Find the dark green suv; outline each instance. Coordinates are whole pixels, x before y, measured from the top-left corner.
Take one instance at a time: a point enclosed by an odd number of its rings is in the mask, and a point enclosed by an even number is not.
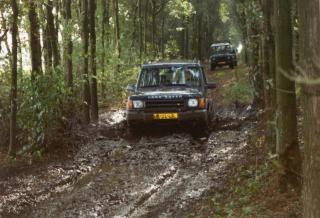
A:
[[[213,102],[208,93],[208,89],[213,89],[217,86],[213,83],[208,83],[202,66],[199,63],[184,61],[182,62],[170,62],[150,63],[143,65],[137,81],[136,85],[128,85],[128,90],[131,94],[128,99],[127,106],[127,122],[130,129],[135,129],[139,125],[149,123],[154,123],[158,124],[165,123],[174,125],[178,123],[187,123],[200,129],[207,128],[209,123],[213,118]]]
[[[237,62],[236,49],[232,47],[233,46],[229,43],[219,43],[215,44],[212,44],[211,47],[211,51],[210,62],[211,70],[214,70],[216,67],[221,66],[229,66],[232,70],[236,65],[237,67]]]

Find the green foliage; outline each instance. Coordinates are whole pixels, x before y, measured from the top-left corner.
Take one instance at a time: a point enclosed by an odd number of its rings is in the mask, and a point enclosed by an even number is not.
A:
[[[232,196],[230,202],[220,203],[223,199],[218,195],[214,198],[212,198],[212,201],[215,212],[215,217],[254,217],[257,211],[263,209],[254,204],[253,198],[257,192],[261,189],[264,184],[265,179],[274,168],[274,167],[271,161],[268,161],[263,164],[257,167],[252,167],[248,169],[241,171],[239,175],[238,181],[238,185],[235,186],[232,192]]]
[[[7,80],[8,76],[8,69],[4,68],[2,72],[0,69],[0,117],[0,146],[6,145],[8,143],[9,127],[9,120],[10,106],[9,108],[10,103],[9,99],[10,93],[10,87],[9,80]]]
[[[67,106],[74,103],[69,101],[70,92],[65,88],[62,77],[60,72],[53,73],[55,74],[38,76],[33,82],[26,76],[22,77],[19,82],[20,84],[19,91],[18,126],[20,130],[19,135],[19,140],[22,145],[21,153],[28,152],[35,148],[44,146],[58,138],[64,127],[66,109],[71,107]],[[37,159],[41,159],[40,150],[33,154]]]
[[[241,82],[233,81],[222,90],[222,95],[226,104],[234,103],[236,102],[244,104],[250,104],[252,100],[252,88],[248,82],[240,81]]]
[[[194,12],[195,14],[194,7],[191,2],[190,2],[186,0],[176,0],[174,1],[170,1],[169,0],[168,7],[170,10],[169,14],[173,17],[177,18],[178,19],[184,19],[189,18]]]

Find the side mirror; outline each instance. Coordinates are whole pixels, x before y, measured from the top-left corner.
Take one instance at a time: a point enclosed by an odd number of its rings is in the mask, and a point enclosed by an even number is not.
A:
[[[206,89],[213,89],[217,88],[217,85],[214,83],[207,83],[206,85]]]
[[[136,88],[136,85],[130,84],[127,86],[127,91],[130,92],[135,92]]]

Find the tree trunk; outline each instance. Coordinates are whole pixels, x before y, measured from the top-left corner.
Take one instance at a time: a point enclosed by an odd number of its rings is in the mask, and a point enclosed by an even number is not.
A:
[[[121,53],[120,36],[120,30],[119,13],[118,0],[113,0],[113,7],[115,22],[115,42],[116,46],[117,54],[118,61],[120,61],[121,57]]]
[[[162,59],[165,59],[165,23],[166,15],[164,14],[164,10],[162,13],[163,13],[162,15],[161,30],[161,53]]]
[[[144,54],[147,55],[148,55],[147,39],[148,23],[148,16],[149,4],[149,0],[146,0],[145,2],[145,6],[144,21],[144,44],[143,42],[144,46]]]
[[[36,9],[36,4],[33,0],[29,0],[29,13],[28,11],[30,26],[29,24],[30,38],[30,44],[31,56],[32,72],[31,77],[33,81],[35,79],[37,75],[42,74],[42,66],[40,37],[39,30],[39,26],[37,14]]]
[[[8,155],[11,156],[15,156],[17,149],[17,143],[16,136],[17,132],[16,128],[17,124],[17,65],[18,59],[17,61],[18,55],[18,38],[17,40],[18,32],[18,7],[17,2],[16,0],[12,0],[11,2],[13,14],[12,29],[12,61],[11,82],[11,104],[10,125],[10,142],[8,151]]]
[[[139,8],[138,7],[139,25],[139,54],[140,62],[142,61],[143,45],[143,31],[142,33],[143,29],[142,16],[142,0],[139,0],[138,6]]]
[[[306,83],[303,87],[302,103],[304,111],[304,138],[305,142],[304,163],[303,202],[304,208],[303,213],[303,217],[310,218],[315,218],[320,217],[320,139],[319,141],[320,130],[319,126],[320,120],[320,84],[314,85],[309,85]],[[320,53],[320,42],[319,37],[320,33],[320,29],[319,25],[320,21],[320,8],[319,1],[315,0],[307,0],[305,1],[298,1],[300,24],[299,30],[300,34],[300,60],[299,62],[308,76],[310,81],[314,78],[319,79],[320,75],[319,61]]]
[[[301,184],[301,161],[300,152],[298,144],[297,129],[296,104],[295,83],[284,76],[282,71],[289,73],[293,70],[292,55],[292,37],[291,14],[291,4],[290,0],[282,0],[280,1],[275,1],[275,5],[276,27],[275,31],[276,39],[276,61],[277,71],[276,70],[277,95],[277,151],[279,158],[281,168],[279,184],[282,191],[285,191],[288,185],[290,184],[299,191]]]
[[[202,14],[199,14],[197,17],[198,25],[197,23],[198,28],[197,30],[198,34],[197,47],[198,45],[197,49],[198,53],[198,60],[200,60],[201,62],[202,58],[202,33],[203,35],[202,30]]]
[[[133,11],[134,10],[133,16],[132,21],[133,19],[133,24],[132,22],[133,27],[132,38],[131,49],[135,49],[137,42],[137,32],[138,28],[137,25],[137,21],[139,14],[138,15],[139,5],[139,0],[136,1]]]
[[[263,11],[264,23],[263,28],[264,26],[263,43],[263,67],[265,96],[266,100],[265,104],[266,108],[266,117],[267,127],[266,131],[267,137],[267,143],[269,146],[272,153],[276,153],[276,134],[275,117],[274,115],[276,111],[276,92],[275,63],[275,51],[274,38],[272,28],[271,20],[272,18],[273,0],[263,0],[262,5]]]
[[[48,27],[49,25],[42,22],[41,27],[42,25],[42,34],[43,50],[43,54],[45,66],[45,72],[51,74],[52,72],[52,49],[51,45],[49,32]],[[45,16],[45,13],[42,9],[42,16]]]
[[[83,0],[82,5],[82,32],[83,58],[83,79],[84,83],[83,96],[83,117],[85,125],[90,123],[90,90],[89,83],[88,62],[88,49],[89,41],[88,20],[88,0]]]
[[[47,19],[47,27],[46,27],[50,45],[51,49],[52,47],[53,63],[54,67],[57,67],[60,63],[60,54],[58,46],[58,40],[56,32],[54,19],[53,10],[53,2],[52,0],[48,0],[47,5],[46,3]]]
[[[89,24],[90,30],[90,62],[91,76],[92,74],[91,81],[91,117],[93,121],[94,122],[98,122],[98,102],[97,87],[97,83],[96,62],[96,37],[95,24],[96,4],[96,0],[90,0],[89,8],[90,10],[90,26]]]
[[[109,43],[109,14],[110,0],[101,0],[101,4],[103,8],[102,11],[101,28],[101,51],[102,49],[101,56],[101,62],[100,60],[101,67],[101,71],[103,76],[105,74],[106,58],[106,42]],[[107,94],[106,91],[106,83],[103,81],[101,84],[101,92],[102,98],[105,98]]]
[[[66,78],[66,84],[68,88],[72,89],[73,87],[73,65],[72,58],[73,50],[72,33],[69,31],[72,23],[71,17],[72,18],[71,8],[72,0],[64,0],[64,16],[65,22],[64,39],[64,55]]]
[[[152,46],[151,44],[152,50],[152,54],[153,58],[155,58],[157,53],[156,48],[155,42],[156,32],[157,28],[156,30],[156,1],[154,0],[151,1],[152,5],[152,31],[151,36]]]

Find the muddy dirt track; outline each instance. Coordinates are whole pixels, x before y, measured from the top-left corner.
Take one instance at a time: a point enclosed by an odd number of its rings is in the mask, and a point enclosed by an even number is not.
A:
[[[84,146],[75,154],[63,163],[55,162],[29,172],[28,171],[6,177],[1,175],[0,184],[0,217],[135,217],[203,217],[212,217],[212,210],[209,203],[213,193],[221,191],[231,165],[240,164],[242,159],[246,159],[244,150],[248,147],[247,141],[255,127],[249,107],[241,110],[222,110],[218,113],[220,122],[210,133],[207,137],[200,138],[193,136],[188,128],[183,129],[165,128],[159,129],[155,127],[143,129],[141,137],[127,139],[124,134],[125,130],[124,113],[120,111],[103,114],[99,128],[100,134]]]

